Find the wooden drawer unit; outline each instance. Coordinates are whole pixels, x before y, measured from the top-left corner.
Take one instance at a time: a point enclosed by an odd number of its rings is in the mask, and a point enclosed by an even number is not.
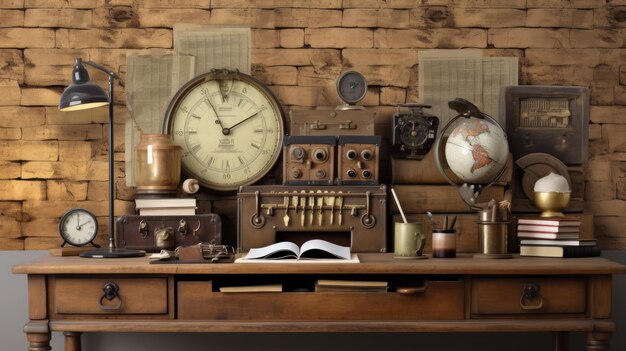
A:
[[[582,278],[499,278],[477,278],[472,280],[471,299],[471,311],[473,315],[490,314],[527,314],[531,313],[562,314],[581,314],[586,312],[586,280]]]
[[[143,278],[135,278],[105,277],[99,278],[57,277],[50,280],[51,315],[58,316],[69,314],[100,315],[166,315],[168,311],[168,281],[167,277]]]
[[[330,292],[318,293],[314,292],[224,293],[213,291],[212,281],[178,281],[177,286],[177,318],[183,320],[293,320],[304,321],[327,320],[426,320],[430,319],[447,320],[463,320],[464,300],[464,281],[429,281],[425,283],[423,291],[407,294],[394,292],[380,293],[356,292]]]

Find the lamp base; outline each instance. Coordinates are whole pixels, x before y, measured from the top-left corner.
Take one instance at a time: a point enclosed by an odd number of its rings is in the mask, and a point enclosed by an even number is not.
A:
[[[101,248],[80,253],[79,257],[92,258],[122,258],[137,257],[141,257],[145,256],[145,251],[139,250],[135,250],[120,248]]]

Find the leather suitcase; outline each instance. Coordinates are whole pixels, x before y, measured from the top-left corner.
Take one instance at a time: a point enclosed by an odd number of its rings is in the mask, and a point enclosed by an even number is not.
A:
[[[292,110],[290,113],[290,135],[316,135],[320,136],[363,135],[375,135],[375,112],[368,110]]]
[[[351,252],[386,252],[386,226],[387,197],[386,186],[291,186],[278,185],[274,186],[248,186],[240,187],[237,197],[238,217],[238,251],[242,252],[283,241],[290,241],[300,245],[309,239],[323,239],[339,245],[351,247]]]
[[[208,243],[221,244],[221,218],[216,214],[199,214],[201,215],[159,216],[126,215],[118,218],[116,226],[117,231],[116,240],[117,247],[144,250],[148,252],[157,252],[163,249],[172,250],[179,246],[188,246],[200,243]]]

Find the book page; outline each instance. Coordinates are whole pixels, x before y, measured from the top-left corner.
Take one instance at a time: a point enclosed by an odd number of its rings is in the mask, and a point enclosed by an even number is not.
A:
[[[287,258],[291,258],[296,259],[299,255],[299,247],[293,243],[284,241],[260,248],[254,248],[250,249],[248,253],[244,258],[246,260],[278,260]]]
[[[337,245],[327,241],[319,239],[314,239],[303,243],[300,249],[300,255],[299,259],[307,259],[330,258],[334,257],[338,259],[344,259],[349,260],[351,257],[350,248],[348,247]]]
[[[240,257],[235,259],[234,263],[257,264],[356,264],[360,263],[360,261],[357,254],[353,253],[349,259],[339,259],[335,258],[329,259],[299,260],[293,259],[266,259],[268,260],[260,259],[246,259],[247,256]]]

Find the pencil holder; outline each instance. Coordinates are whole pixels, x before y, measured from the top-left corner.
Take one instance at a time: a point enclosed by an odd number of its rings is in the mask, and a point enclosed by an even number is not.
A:
[[[452,229],[448,229],[444,230],[439,230],[433,231],[432,236],[432,258],[452,258],[456,257],[456,230]]]
[[[503,255],[507,254],[507,248],[508,228],[509,222],[478,222],[478,237],[479,241],[478,243],[479,253],[486,255]]]

